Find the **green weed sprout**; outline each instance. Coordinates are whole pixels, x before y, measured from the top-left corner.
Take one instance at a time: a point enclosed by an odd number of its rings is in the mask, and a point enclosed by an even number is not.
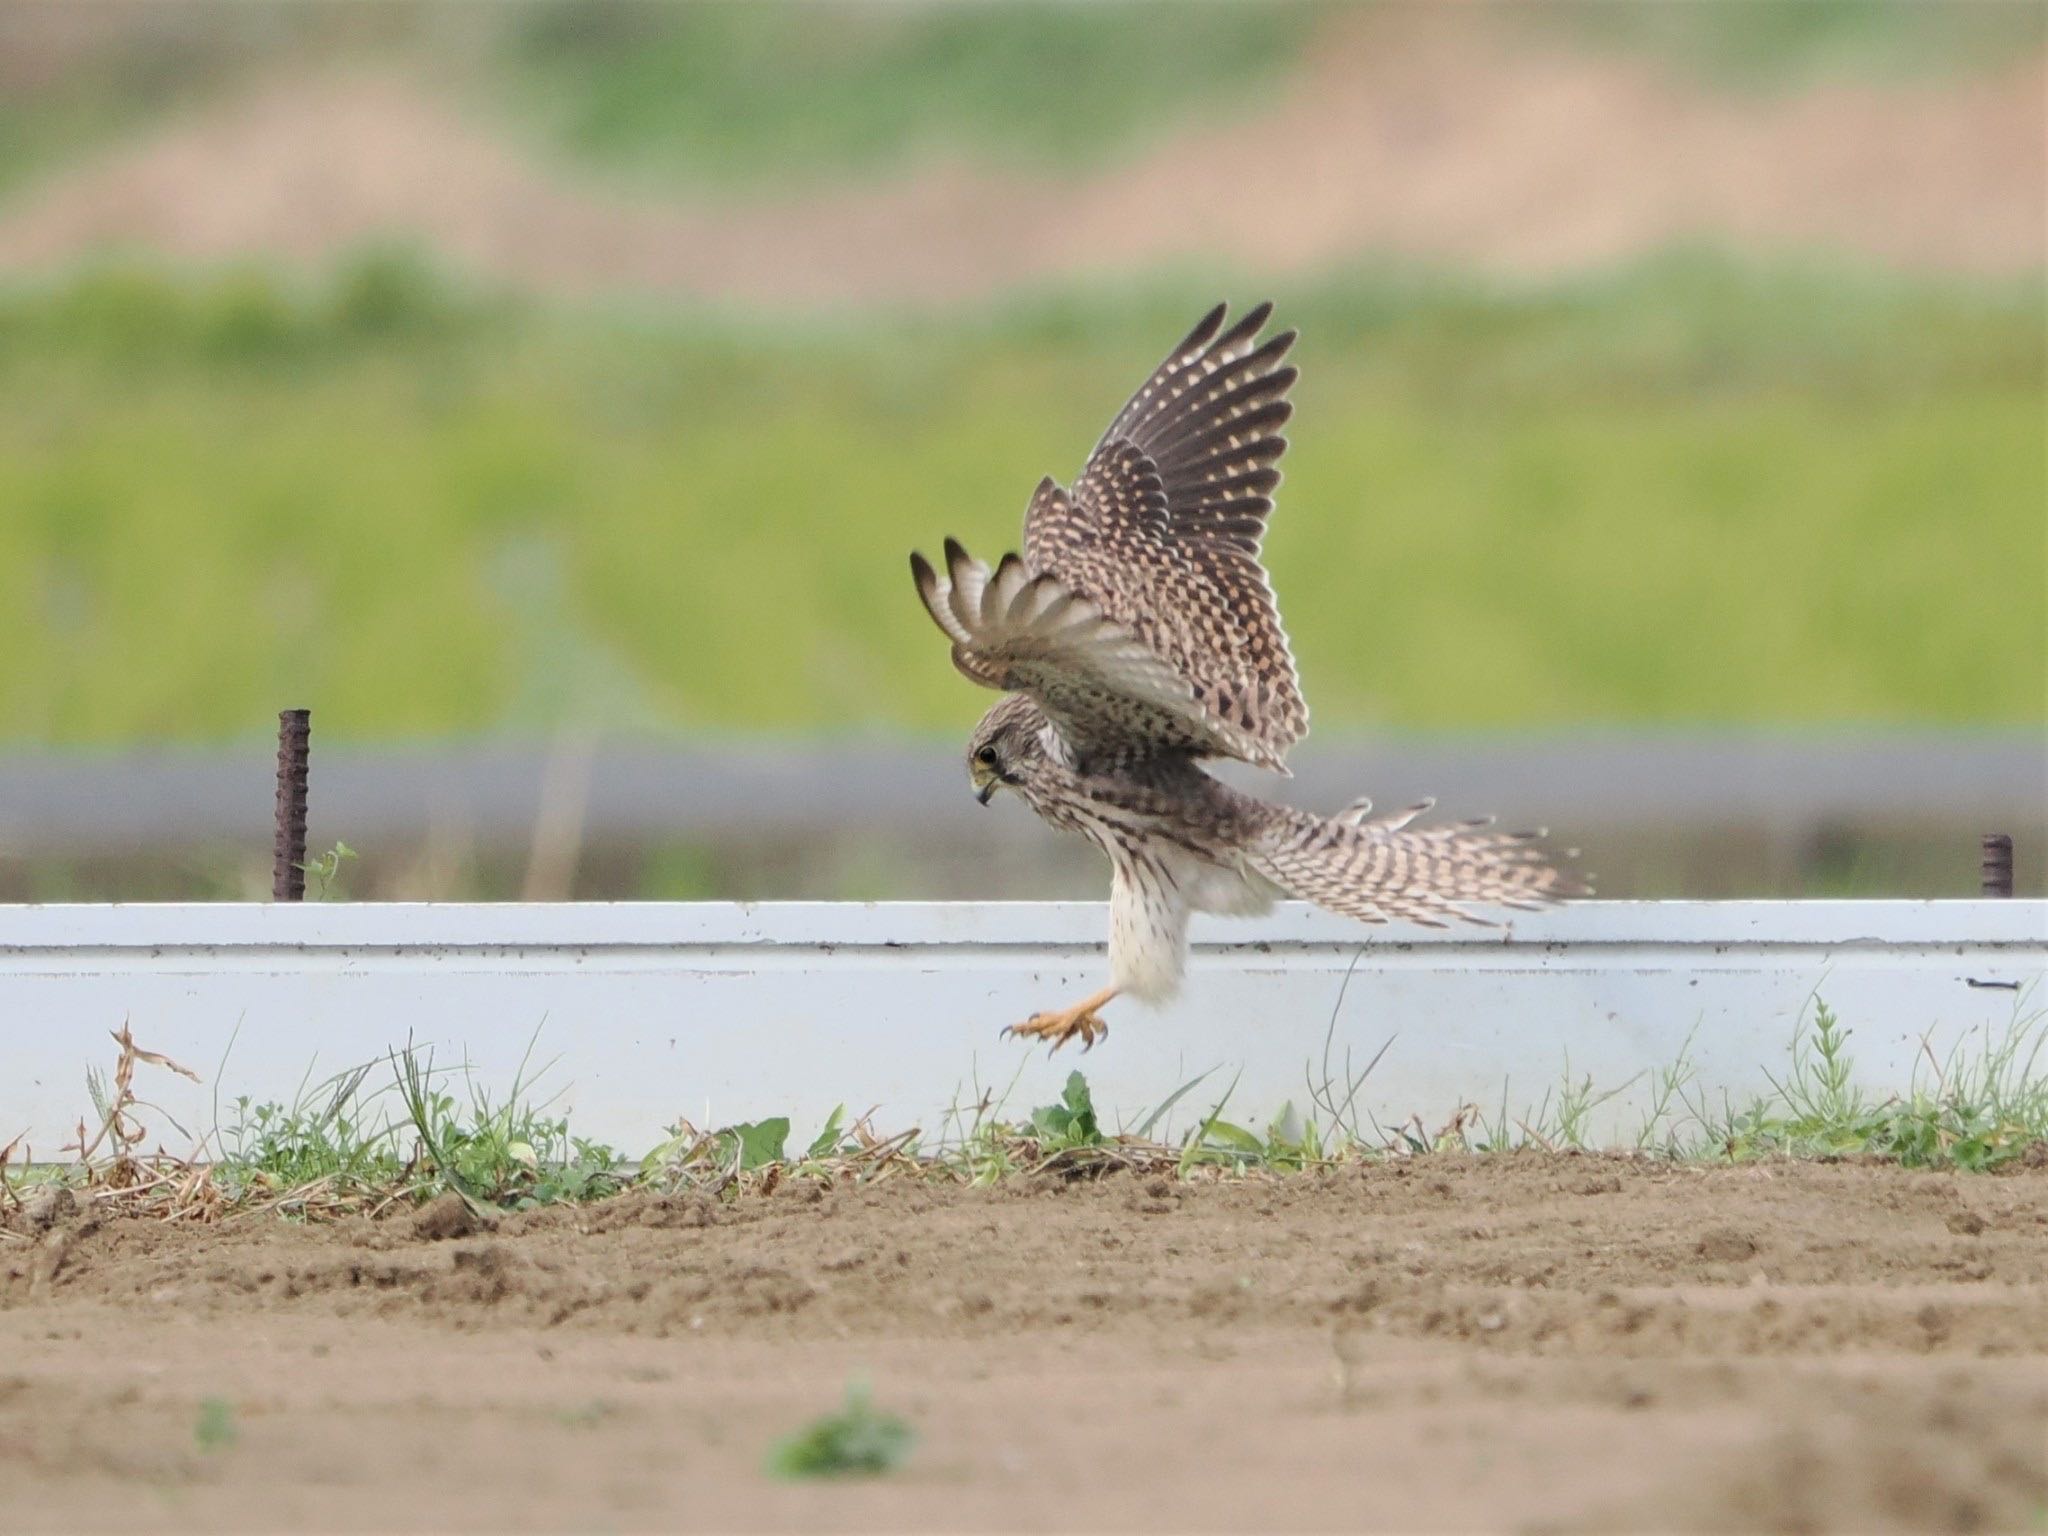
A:
[[[223,1398],[209,1397],[200,1403],[194,1427],[194,1443],[200,1451],[209,1453],[225,1449],[236,1441],[238,1434],[231,1404]]]
[[[848,1386],[846,1404],[840,1412],[823,1417],[775,1446],[767,1460],[768,1471],[778,1478],[795,1479],[881,1475],[897,1468],[907,1456],[915,1443],[915,1432],[904,1420],[877,1411],[870,1405],[867,1384],[858,1382]]]
[[[327,899],[344,863],[359,856],[346,842],[338,840],[326,853],[310,858],[295,866],[317,884],[319,899]]]

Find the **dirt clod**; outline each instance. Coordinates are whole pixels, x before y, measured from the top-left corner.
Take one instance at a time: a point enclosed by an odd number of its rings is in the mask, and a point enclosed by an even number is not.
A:
[[[449,1190],[436,1197],[420,1210],[413,1220],[413,1233],[425,1241],[439,1241],[469,1236],[484,1229],[484,1221],[456,1191]]]
[[[1698,1242],[1695,1250],[1701,1259],[1714,1263],[1740,1262],[1755,1256],[1760,1250],[1755,1238],[1745,1231],[1729,1228],[1720,1228],[1708,1232]]]
[[[41,1233],[70,1218],[79,1207],[72,1189],[59,1185],[42,1190],[24,1203],[21,1220],[30,1233]]]

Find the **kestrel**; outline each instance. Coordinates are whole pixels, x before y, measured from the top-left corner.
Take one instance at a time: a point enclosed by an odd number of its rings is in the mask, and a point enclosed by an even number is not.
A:
[[[1484,924],[1465,904],[1529,908],[1582,889],[1547,862],[1532,833],[1496,833],[1488,820],[1416,827],[1431,801],[1377,818],[1363,799],[1329,818],[1263,801],[1223,784],[1198,766],[1206,758],[1235,758],[1285,773],[1285,752],[1307,732],[1307,709],[1261,556],[1297,370],[1283,363],[1295,332],[1259,339],[1272,307],[1262,303],[1225,330],[1225,306],[1212,309],[1122,408],[1070,490],[1042,479],[1025,512],[1023,556],[1007,553],[993,571],[948,538],[943,574],[916,552],[910,558],[918,591],[967,678],[1006,694],[975,727],[968,748],[970,783],[984,806],[999,788],[1013,789],[1048,823],[1092,838],[1111,861],[1110,985],[1068,1008],[1037,1014],[1005,1031],[1061,1045],[1078,1034],[1087,1050],[1107,1029],[1097,1012],[1119,993],[1163,1003],[1180,988],[1190,913],[1254,914],[1284,893],[1373,924],[1397,918],[1440,927],[1451,917]]]

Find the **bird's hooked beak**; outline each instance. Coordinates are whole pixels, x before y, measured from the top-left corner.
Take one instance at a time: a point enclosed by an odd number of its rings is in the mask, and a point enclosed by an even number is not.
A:
[[[970,782],[979,804],[985,807],[989,804],[993,795],[1003,782],[1002,777],[993,763],[984,763],[977,758],[970,760]]]

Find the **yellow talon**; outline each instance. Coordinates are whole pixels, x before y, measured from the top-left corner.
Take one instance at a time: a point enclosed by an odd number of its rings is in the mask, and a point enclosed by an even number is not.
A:
[[[1043,1039],[1051,1042],[1051,1051],[1055,1052],[1077,1035],[1081,1038],[1084,1055],[1101,1038],[1108,1033],[1108,1025],[1093,1013],[1061,1012],[1035,1014],[1025,1023],[1008,1026],[1002,1031],[1003,1035]]]
[[[1108,1033],[1108,1024],[1098,1016],[1097,1010],[1115,996],[1117,989],[1112,986],[1067,1009],[1034,1014],[1025,1023],[1007,1026],[1001,1035],[1050,1041],[1050,1052],[1056,1052],[1077,1035],[1081,1038],[1083,1054]]]

